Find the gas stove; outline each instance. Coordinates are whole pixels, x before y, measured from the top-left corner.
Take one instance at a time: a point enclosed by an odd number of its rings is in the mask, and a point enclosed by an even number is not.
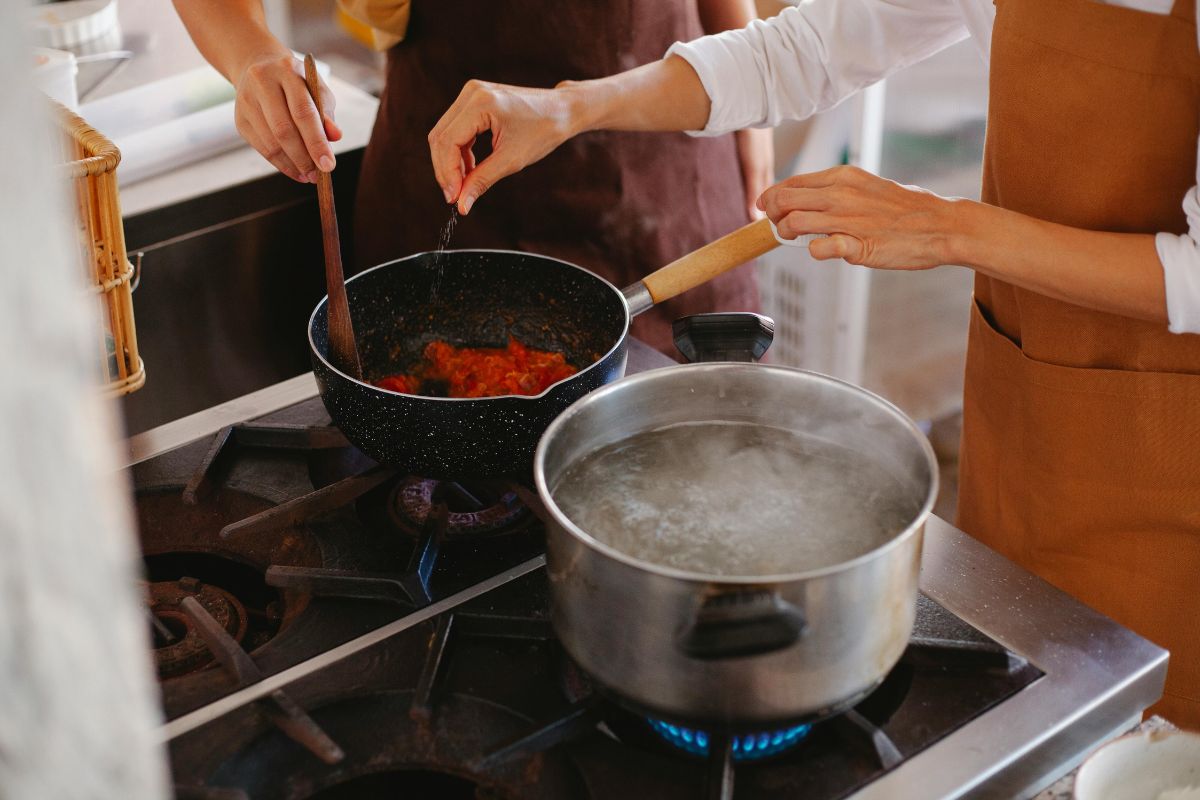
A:
[[[1068,770],[1093,746],[1129,727],[1162,692],[1167,653],[1045,584],[935,517],[927,525],[917,623],[906,653],[878,690],[851,711],[834,719],[765,729],[705,730],[684,721],[648,719],[592,685],[557,645],[549,620],[541,524],[526,488],[501,481],[461,483],[431,481],[381,468],[350,446],[329,421],[309,374],[130,439],[130,462],[146,569],[147,606],[167,721],[160,732],[168,744],[178,798],[324,800],[397,796],[452,798],[934,798],[1027,796]],[[670,365],[667,358],[632,340],[629,372]]]

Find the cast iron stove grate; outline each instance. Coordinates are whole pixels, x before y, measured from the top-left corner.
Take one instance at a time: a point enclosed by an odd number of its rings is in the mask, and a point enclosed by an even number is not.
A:
[[[729,732],[707,731],[710,759],[669,747],[646,718],[597,691],[575,696],[562,691],[565,659],[548,625],[545,575],[539,570],[288,686],[286,699],[346,756],[335,764],[278,729],[270,717],[280,709],[272,695],[172,740],[172,756],[183,797],[305,800],[365,796],[393,778],[369,779],[368,761],[405,780],[447,774],[487,796],[624,798],[632,794],[671,799],[734,795],[741,800],[775,797],[843,797],[885,773],[897,759],[911,757],[1038,678],[1039,673],[923,597],[913,643],[889,681],[905,689],[871,696],[852,714],[816,725],[792,747],[755,762],[734,763],[732,749],[718,746]],[[438,594],[443,597],[538,551],[540,527],[534,515],[522,511],[499,526],[512,536],[488,535],[457,543],[446,527],[455,506],[461,509],[475,490],[441,503],[426,482],[377,471],[327,429],[285,422],[232,427],[199,472],[193,459],[181,484],[194,484],[199,504],[219,501],[245,489],[249,472],[254,485],[280,483],[281,464],[302,463],[303,480],[271,496],[272,507],[289,506],[249,525],[223,524],[227,537],[212,536],[225,546],[292,535],[319,539],[320,557],[262,564],[264,583],[317,609],[328,604],[344,613],[333,621],[397,620]],[[380,753],[376,740],[390,724],[415,748],[403,753]],[[396,495],[413,491],[428,511],[400,510],[412,528],[398,533]],[[363,532],[387,533],[388,557],[363,546]],[[313,616],[300,615],[289,621],[303,631],[314,628]],[[453,723],[464,722],[478,733],[467,737]],[[435,572],[449,576],[447,588],[432,580]],[[279,663],[262,663],[262,674],[278,671]],[[376,707],[403,713],[371,717]]]
[[[306,678],[288,691],[349,755],[342,764],[326,765],[278,733],[228,734],[241,748],[191,775],[216,788],[243,788],[257,800],[326,800],[321,791],[350,783],[373,771],[396,773],[397,786],[432,770],[487,789],[481,796],[510,798],[654,796],[664,798],[735,797],[741,800],[781,797],[844,797],[1034,680],[1038,672],[999,647],[972,640],[946,641],[939,631],[915,640],[883,686],[851,713],[816,724],[795,748],[755,763],[735,763],[722,752],[707,761],[671,747],[656,734],[644,716],[590,687],[558,647],[546,614],[549,592],[540,570],[436,618],[424,628],[380,644],[387,652]],[[177,768],[186,766],[199,729],[177,745]],[[931,616],[945,612],[922,600],[925,634]],[[231,720],[217,721],[207,738],[233,730]],[[347,793],[328,797],[372,797]]]
[[[262,673],[270,674],[423,606],[463,585],[474,583],[495,563],[485,555],[509,550],[522,559],[540,548],[540,538],[516,493],[503,484],[472,487],[400,476],[373,463],[352,448],[335,428],[285,420],[238,424],[223,429],[207,440],[137,469],[139,522],[147,573],[147,610],[168,717],[189,711],[239,687],[229,670],[215,670],[218,657],[183,604],[190,596],[244,652],[257,654],[265,646]],[[503,542],[504,535],[516,533],[517,542]],[[477,540],[490,537],[498,541],[480,545]]]

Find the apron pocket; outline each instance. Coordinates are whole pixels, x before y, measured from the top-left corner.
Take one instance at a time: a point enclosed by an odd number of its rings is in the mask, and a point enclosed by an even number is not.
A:
[[[964,530],[1094,608],[1174,652],[1168,682],[1175,692],[1194,696],[1200,680],[1200,593],[1195,589],[1200,570],[1200,375],[1065,367],[1034,360],[988,323],[977,304],[972,305],[964,399],[964,427],[960,481],[960,523]]]
[[[1200,374],[1066,367],[1032,359],[988,322],[977,303],[973,302],[970,326],[966,391],[977,408],[983,405],[989,425],[1000,425],[1020,448],[1011,466],[1052,485],[1027,487],[1060,493],[1070,488],[1081,501],[1103,493],[1103,505],[1126,508],[1116,517],[1144,521],[1154,510],[1137,507],[1149,492],[1165,502],[1174,497],[1192,502],[1169,502],[1161,513],[1200,531]]]

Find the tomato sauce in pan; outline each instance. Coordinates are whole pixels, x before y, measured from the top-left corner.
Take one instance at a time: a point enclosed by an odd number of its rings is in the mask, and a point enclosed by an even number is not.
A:
[[[513,395],[538,395],[554,383],[575,374],[578,370],[566,362],[564,354],[530,348],[511,338],[506,348],[482,348],[456,347],[440,340],[427,345],[424,352],[424,361],[415,372],[390,375],[373,382],[380,388],[407,394],[473,398]]]

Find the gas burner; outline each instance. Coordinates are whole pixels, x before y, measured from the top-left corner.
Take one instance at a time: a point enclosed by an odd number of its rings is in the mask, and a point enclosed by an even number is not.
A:
[[[446,532],[447,539],[495,534],[519,529],[529,516],[529,510],[520,500],[514,488],[489,486],[485,484],[468,486],[455,482],[412,477],[408,477],[399,481],[391,492],[388,503],[389,515],[398,528],[415,536],[424,530],[435,507],[444,503],[447,509]]]
[[[157,663],[160,681],[176,678],[207,668],[213,661],[212,654],[195,633],[181,608],[184,598],[194,597],[215,620],[245,649],[252,651],[267,643],[279,632],[285,614],[294,615],[299,610],[287,605],[280,591],[267,585],[264,573],[256,568],[215,554],[176,552],[146,556],[145,563],[148,577],[151,616],[162,625],[154,624]],[[306,603],[308,599],[298,596],[292,606]]]
[[[890,769],[902,760],[901,750],[883,728],[909,695],[915,670],[904,661],[897,665],[874,693],[855,708],[818,723],[797,722],[763,730],[741,727],[716,730],[700,724],[665,721],[597,684],[562,651],[557,653],[559,684],[570,705],[524,735],[483,756],[476,763],[487,768],[528,759],[564,743],[581,742],[595,731],[612,741],[650,758],[659,754],[681,765],[695,761],[704,762],[703,785],[707,797],[732,798],[736,768],[768,769],[767,764],[783,764],[785,773],[805,763],[818,764],[856,752],[863,755],[855,761],[856,774],[839,777],[850,785],[868,775]],[[753,770],[748,775],[753,782],[758,780]]]
[[[254,651],[267,643],[306,608],[310,598],[301,592],[283,591],[266,584],[265,571],[270,564],[317,566],[323,562],[319,543],[305,529],[295,528],[266,535],[248,536],[227,542],[220,539],[217,532],[228,522],[275,507],[269,501],[225,487],[211,492],[197,504],[186,503],[178,486],[139,491],[136,499],[151,622],[153,627],[159,678],[168,682],[207,669],[215,660],[180,607],[187,597],[194,597],[205,610],[245,650]]]
[[[345,501],[347,505],[353,501],[360,517],[369,524],[380,526],[385,530],[398,530],[411,537],[419,539],[427,533],[439,507],[445,507],[447,517],[444,534],[446,542],[476,540],[525,531],[535,520],[520,495],[521,491],[517,486],[502,479],[462,481],[441,480],[408,475],[378,487],[366,487],[364,491]],[[357,477],[379,473],[381,467],[352,446],[314,450],[308,456],[310,478],[318,493]]]
[[[234,595],[220,588],[205,584],[192,577],[183,577],[175,582],[161,581],[152,583],[147,586],[157,669],[160,680],[177,677],[205,668],[214,661],[214,657],[182,606],[184,599],[193,597],[205,610],[235,641],[242,642],[246,636],[248,625],[248,616],[245,608]]]
[[[780,729],[732,736],[731,748],[733,760],[737,762],[759,761],[789,751],[805,739],[813,727],[809,724],[802,724]],[[646,719],[651,729],[665,741],[679,750],[695,755],[705,757],[709,755],[710,736],[706,731],[680,726],[661,720],[650,718]]]
[[[561,687],[566,698],[578,707],[593,701],[606,702],[607,708],[604,712],[606,731],[622,742],[675,755],[684,754],[706,758],[710,755],[710,744],[716,737],[702,726],[682,724],[645,714],[608,690],[598,689],[595,683],[572,659],[563,654],[560,670]],[[764,760],[790,751],[804,741],[812,730],[812,724],[779,725],[773,729],[727,731],[733,760],[738,763]],[[890,716],[907,691],[899,674],[883,686],[889,697],[886,715]],[[651,730],[655,736],[645,735]]]

